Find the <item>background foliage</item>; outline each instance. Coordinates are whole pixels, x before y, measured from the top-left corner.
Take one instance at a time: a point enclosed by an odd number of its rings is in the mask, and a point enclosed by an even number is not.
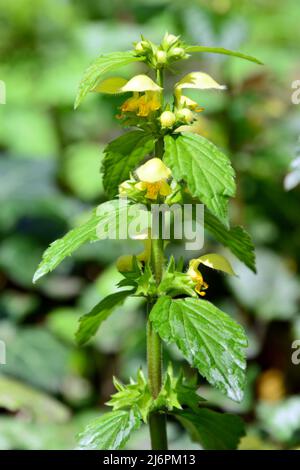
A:
[[[202,114],[204,135],[223,148],[231,156],[238,175],[238,197],[231,206],[234,222],[246,225],[257,246],[258,272],[256,276],[236,260],[235,270],[240,277],[227,280],[221,275],[207,273],[209,288],[207,298],[234,315],[245,327],[250,338],[247,394],[241,405],[230,402],[202,381],[199,392],[217,408],[240,414],[247,422],[248,433],[239,446],[244,449],[295,448],[300,445],[300,366],[291,364],[292,340],[300,339],[299,290],[300,235],[299,186],[286,193],[283,183],[291,162],[296,157],[300,131],[299,107],[291,103],[291,83],[300,77],[299,56],[299,25],[300,5],[297,0],[257,0],[242,2],[235,0],[191,1],[167,0],[94,1],[24,0],[9,2],[0,0],[0,79],[6,82],[7,104],[0,107],[0,242],[0,339],[7,344],[7,365],[0,365],[0,449],[59,449],[76,447],[74,437],[91,418],[98,416],[113,390],[112,374],[125,381],[141,366],[145,369],[145,343],[144,320],[140,302],[135,299],[128,300],[104,324],[93,342],[79,349],[73,341],[77,318],[114,289],[120,277],[114,265],[117,256],[141,249],[132,243],[105,241],[83,247],[77,254],[33,287],[31,280],[43,250],[85,216],[91,205],[105,200],[99,169],[104,145],[122,131],[115,123],[119,98],[91,95],[75,113],[73,103],[79,80],[88,63],[102,52],[128,49],[141,32],[152,40],[159,42],[165,30],[182,36],[189,43],[222,46],[258,56],[265,64],[264,68],[226,56],[199,55],[194,64],[195,70],[202,69],[228,85],[228,93],[199,93],[197,99],[207,110]],[[171,448],[194,448],[178,424],[170,422]],[[142,428],[130,442],[132,448],[149,448],[147,429]],[[180,367],[182,359],[171,347],[166,354]],[[140,66],[129,66],[123,73],[126,78]],[[205,252],[212,251],[213,240],[206,239]],[[182,62],[181,69],[187,66],[191,70],[191,63]],[[175,251],[180,255],[182,248],[178,244]]]

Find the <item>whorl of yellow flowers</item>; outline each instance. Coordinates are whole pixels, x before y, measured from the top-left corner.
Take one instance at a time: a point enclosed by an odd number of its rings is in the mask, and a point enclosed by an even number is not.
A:
[[[168,181],[171,177],[171,170],[158,158],[152,158],[137,169],[134,173],[134,177],[122,183],[119,187],[119,194],[122,196],[127,196],[136,191],[136,193],[143,193],[145,198],[153,201],[157,200],[159,196],[165,197],[171,194],[171,188]]]

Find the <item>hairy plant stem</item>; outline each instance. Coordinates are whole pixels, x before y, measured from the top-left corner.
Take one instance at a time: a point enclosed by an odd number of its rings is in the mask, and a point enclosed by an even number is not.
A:
[[[147,352],[148,374],[148,381],[150,390],[153,398],[156,399],[161,389],[162,383],[162,346],[160,338],[154,329],[148,318],[147,325]],[[167,442],[166,423],[166,415],[159,413],[151,413],[149,419],[150,434],[151,440],[151,445],[153,450],[167,450],[168,446]],[[162,274],[164,254],[163,251],[163,239],[153,239],[151,245],[151,262],[157,285],[160,282]],[[150,310],[152,305],[149,302],[148,306],[148,310]]]
[[[159,335],[157,334],[148,318],[147,323],[147,353],[148,377],[149,387],[153,398],[156,399],[162,387],[162,345]],[[149,417],[149,423],[151,442],[152,450],[168,450],[166,426],[166,415],[159,413],[151,413]],[[164,258],[163,240],[159,238],[151,240],[151,265],[157,285],[160,283],[162,277]],[[155,151],[155,157],[162,158],[164,147],[163,138],[161,138],[156,142]],[[163,69],[157,70],[157,82],[162,88],[163,84]],[[152,306],[148,302],[148,315]]]

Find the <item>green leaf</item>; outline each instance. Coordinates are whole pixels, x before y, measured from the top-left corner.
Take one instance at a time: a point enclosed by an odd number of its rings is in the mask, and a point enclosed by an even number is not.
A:
[[[141,421],[141,417],[135,408],[129,411],[122,410],[109,412],[91,422],[79,436],[79,450],[113,450],[122,449],[128,440],[132,432],[140,427]]]
[[[228,158],[213,144],[202,136],[190,133],[186,133],[177,137],[165,136],[165,148],[164,161],[168,167],[172,170],[173,175],[178,181],[184,178],[193,197],[197,197],[225,224],[227,220],[227,214],[228,198],[234,196],[235,192],[234,171]]]
[[[86,222],[68,232],[64,237],[53,242],[44,253],[42,260],[33,278],[34,283],[40,278],[49,272],[53,271],[66,257],[71,255],[75,251],[83,244],[87,242],[91,242],[108,238],[112,229],[115,229],[117,236],[119,228],[124,222],[124,218],[127,218],[128,226],[132,220],[136,218],[141,211],[139,211],[139,206],[130,206],[134,209],[128,217],[128,212],[130,204],[124,201],[114,200],[101,204],[97,209],[93,211],[91,218]],[[147,224],[147,219],[143,219],[142,223]],[[148,213],[146,211],[142,211],[147,217]]]
[[[254,272],[256,272],[255,255],[255,249],[253,243],[249,234],[240,226],[233,227],[228,229],[214,216],[207,210],[205,211],[204,222],[205,228],[222,244],[230,249],[232,253],[250,269]]]
[[[188,46],[186,47],[186,51],[187,53],[200,52],[204,52],[221,54],[231,56],[237,57],[243,59],[256,63],[260,65],[263,65],[263,63],[255,57],[248,55],[235,51],[229,50],[224,48],[216,47],[199,46],[195,45],[196,46]]]
[[[150,319],[162,339],[168,342],[175,342],[178,347],[191,366],[198,368],[199,372],[206,378],[211,385],[215,386],[234,401],[242,401],[245,379],[245,371],[246,365],[244,348],[247,348],[247,339],[243,330],[230,316],[220,310],[209,302],[202,299],[195,299],[191,298],[172,300],[168,297],[163,297],[157,301],[150,314]]]
[[[199,442],[204,449],[209,450],[233,450],[237,448],[240,440],[245,434],[244,425],[242,419],[237,416],[226,413],[220,413],[204,408],[193,410],[184,410],[175,413],[175,416],[187,430],[194,441]]]
[[[102,168],[103,176],[103,182],[105,190],[110,198],[114,197],[118,192],[118,188],[119,184],[129,178],[130,172],[134,170],[142,159],[154,150],[155,140],[151,135],[139,130],[135,130],[124,134],[108,144],[104,151],[105,155]]]
[[[127,297],[133,293],[133,290],[127,290],[111,294],[100,301],[89,313],[82,316],[79,320],[79,326],[77,331],[75,335],[77,341],[79,345],[85,344],[91,337],[95,335],[102,322],[107,319],[112,312],[115,307],[123,302]]]
[[[103,77],[103,75],[107,73],[134,62],[143,61],[144,57],[136,57],[132,51],[126,51],[124,52],[115,52],[107,54],[102,55],[93,61],[90,66],[86,70],[82,79],[80,83],[75,102],[74,108],[76,109],[80,104],[87,94],[95,88]]]
[[[20,382],[10,378],[0,375],[0,407],[15,413],[21,410],[23,412],[29,414],[36,420],[44,422],[65,422],[70,418],[70,414],[68,408],[50,396]]]

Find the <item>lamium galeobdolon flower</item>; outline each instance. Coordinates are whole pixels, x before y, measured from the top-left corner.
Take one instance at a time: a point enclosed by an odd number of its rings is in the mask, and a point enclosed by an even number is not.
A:
[[[121,77],[112,77],[105,80],[98,84],[94,91],[111,94],[118,94],[130,92],[134,94],[122,104],[120,108],[122,113],[120,117],[123,117],[123,113],[133,113],[140,117],[145,117],[161,108],[161,94],[162,88],[146,75],[141,74],[135,76],[131,79],[127,80]]]
[[[171,194],[172,190],[168,182],[171,177],[171,170],[158,158],[152,158],[136,170],[133,178],[122,183],[119,187],[119,194],[122,196],[127,196],[134,195],[134,193],[142,193],[147,200],[155,201],[160,197],[165,197]]]
[[[197,293],[201,296],[205,296],[207,290],[209,286],[204,280],[202,274],[199,269],[200,263],[212,269],[219,270],[231,275],[235,275],[231,265],[227,259],[221,255],[213,253],[210,254],[207,254],[195,259],[190,260],[188,269],[187,274],[190,278],[195,284],[194,288]]]
[[[182,92],[185,89],[197,89],[201,90],[210,89],[215,89],[222,90],[226,88],[225,86],[219,84],[211,77],[207,74],[202,72],[191,72],[182,78],[179,82],[175,84],[174,91],[174,103],[176,116],[178,121],[190,125],[190,129],[186,126],[180,126],[174,131],[178,132],[182,132],[190,130],[192,131],[197,129],[197,125],[192,128],[194,120],[197,121],[197,114],[205,109],[198,104],[198,103],[187,96],[183,95]]]

